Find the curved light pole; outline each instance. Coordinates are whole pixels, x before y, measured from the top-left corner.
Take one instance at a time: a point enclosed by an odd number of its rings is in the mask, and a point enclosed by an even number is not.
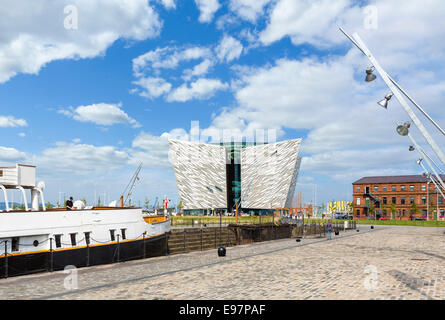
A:
[[[413,100],[383,69],[362,40],[357,33],[354,33],[352,38],[341,28],[340,28],[341,32],[364,54],[365,54],[372,64],[375,69],[380,75],[393,94],[397,99],[427,141],[443,164],[445,164],[445,156],[419,119],[415,114],[403,97],[402,93],[426,116],[441,133],[445,135],[445,131]],[[385,96],[385,101],[380,101],[379,104],[383,107],[387,108],[387,103],[390,99],[386,99],[389,95]],[[370,69],[369,67],[366,71],[367,75],[367,80],[374,81],[373,77],[369,78],[370,74],[368,73]]]

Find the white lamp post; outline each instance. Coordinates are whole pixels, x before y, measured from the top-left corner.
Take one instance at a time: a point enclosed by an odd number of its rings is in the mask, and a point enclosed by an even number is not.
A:
[[[375,78],[371,76],[373,70],[376,70],[390,89],[392,93],[398,100],[413,122],[425,138],[443,164],[445,164],[445,156],[419,119],[405,100],[402,95],[402,93],[426,116],[441,133],[445,135],[445,131],[412,99],[383,69],[362,40],[357,33],[354,33],[352,37],[347,34],[341,27],[340,29],[345,35],[360,51],[366,55],[373,65],[374,69],[370,68],[366,69],[367,76],[365,81],[369,82],[374,80]],[[382,107],[387,108],[388,101],[392,97],[391,93],[384,98],[386,99],[379,102]]]

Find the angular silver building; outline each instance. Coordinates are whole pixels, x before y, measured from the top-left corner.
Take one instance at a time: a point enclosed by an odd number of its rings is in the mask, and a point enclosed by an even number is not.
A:
[[[169,145],[170,149],[169,156],[174,169],[179,196],[182,202],[185,213],[196,213],[211,209],[223,209],[233,213],[237,202],[240,209],[245,212],[290,207],[296,184],[301,160],[298,156],[302,139],[289,140],[276,143],[261,144],[249,143],[237,143],[205,144],[169,139]]]

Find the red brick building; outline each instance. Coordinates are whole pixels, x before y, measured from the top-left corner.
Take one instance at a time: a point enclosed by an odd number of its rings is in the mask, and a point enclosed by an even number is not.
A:
[[[439,192],[436,190],[435,185],[422,175],[406,175],[404,176],[385,176],[365,177],[353,182],[353,197],[354,219],[368,219],[369,216],[380,218],[407,220],[417,217],[426,219],[428,214],[428,220],[436,220],[438,211],[439,215],[439,220],[443,220],[445,213],[445,201]],[[445,180],[445,175],[441,175],[442,180]]]

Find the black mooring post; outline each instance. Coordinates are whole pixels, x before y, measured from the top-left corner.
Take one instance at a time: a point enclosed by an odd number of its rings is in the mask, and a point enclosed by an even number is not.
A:
[[[5,240],[5,278],[9,277],[8,276],[8,264],[7,249],[7,244],[8,240]]]

